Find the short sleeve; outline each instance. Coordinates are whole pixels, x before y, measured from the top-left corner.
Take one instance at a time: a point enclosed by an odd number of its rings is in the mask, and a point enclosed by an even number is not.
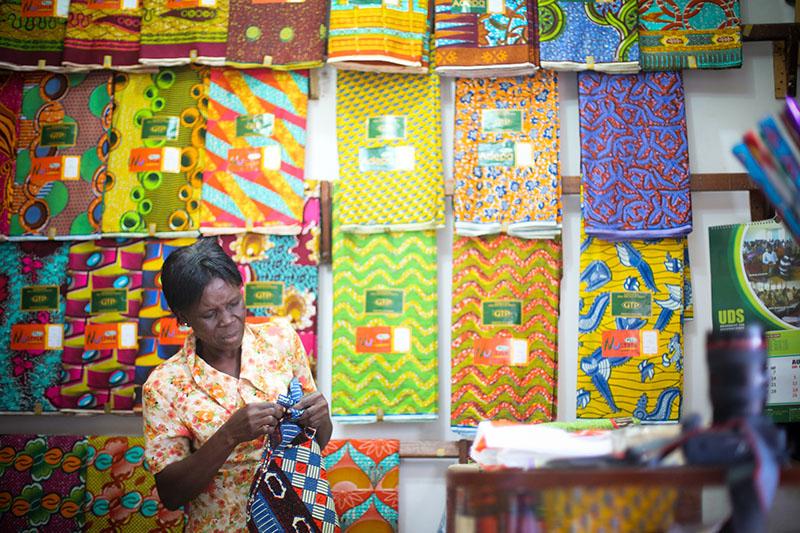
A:
[[[145,442],[145,455],[149,469],[154,476],[170,464],[182,460],[190,455],[190,432],[181,422],[180,418],[165,394],[148,381],[143,388],[143,418]]]
[[[304,347],[301,339],[294,329],[289,326],[291,330],[291,351],[290,356],[293,375],[298,378],[305,393],[314,392],[317,388],[309,364],[308,355]]]

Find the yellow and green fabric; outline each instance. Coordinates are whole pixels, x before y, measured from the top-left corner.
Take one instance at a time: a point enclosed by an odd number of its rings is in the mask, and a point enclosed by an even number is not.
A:
[[[5,0],[0,3],[0,68],[19,70],[51,69],[60,67],[62,58],[67,21],[67,12],[57,12],[70,2],[41,2],[39,7],[50,7],[50,13],[42,12],[42,16],[24,16],[24,8],[35,3],[28,0]]]

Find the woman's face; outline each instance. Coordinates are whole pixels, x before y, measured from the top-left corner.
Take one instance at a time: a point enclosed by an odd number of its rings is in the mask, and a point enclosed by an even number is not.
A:
[[[220,352],[238,350],[242,343],[246,313],[243,296],[239,287],[230,284],[219,278],[214,278],[206,286],[198,303],[181,317],[194,331],[196,338],[200,340],[205,350]]]

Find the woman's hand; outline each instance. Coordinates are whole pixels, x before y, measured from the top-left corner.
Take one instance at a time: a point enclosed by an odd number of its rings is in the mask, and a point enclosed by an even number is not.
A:
[[[304,409],[303,414],[299,417],[298,422],[301,426],[316,429],[316,439],[320,446],[324,448],[330,438],[332,431],[332,425],[330,417],[328,403],[320,391],[316,391],[306,395],[298,402],[293,407],[297,409]]]
[[[253,440],[266,434],[270,435],[274,432],[285,411],[284,407],[276,403],[268,402],[248,404],[236,411],[220,429],[230,441],[236,444]]]

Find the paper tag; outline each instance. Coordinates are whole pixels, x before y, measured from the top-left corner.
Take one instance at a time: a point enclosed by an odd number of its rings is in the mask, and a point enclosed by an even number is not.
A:
[[[641,330],[613,330],[602,332],[602,338],[601,353],[602,357],[639,357],[642,355],[641,334]]]
[[[385,140],[404,139],[406,136],[406,117],[399,115],[383,115],[383,116],[368,117],[366,128],[366,136],[368,140]]]
[[[167,0],[167,8],[172,9],[188,8],[197,7],[216,7],[216,0]]]
[[[39,145],[45,147],[71,147],[76,144],[77,132],[77,123],[59,123],[57,124],[46,124],[41,127]]]
[[[384,0],[383,3],[384,5],[389,6],[400,6],[400,0]]]
[[[138,347],[138,325],[135,323],[122,323],[118,325],[119,339],[118,347],[121,349],[132,349]]]
[[[481,115],[481,128],[484,133],[518,133],[522,132],[522,110],[516,109],[483,109]]]
[[[372,327],[360,327],[356,328],[356,353],[405,353],[410,351],[411,343],[411,333],[408,328],[384,326],[376,326]]]
[[[101,10],[118,9],[129,10],[138,9],[139,5],[139,0],[89,0],[87,5],[89,9],[97,9]]]
[[[393,353],[408,353],[411,349],[411,329],[401,327],[397,327],[392,330],[393,335],[392,350]]]
[[[59,324],[18,324],[12,325],[11,332],[10,346],[11,350],[59,350],[63,349],[63,325]]]
[[[472,13],[479,14],[483,14],[487,13],[487,0],[453,0],[450,10],[451,14],[468,14]]]
[[[68,17],[69,0],[23,0],[21,4],[21,17]]]
[[[280,171],[282,161],[281,158],[281,145],[274,144],[262,148],[263,157],[262,162],[262,168],[266,171]]]
[[[127,299],[128,295],[126,289],[100,289],[92,291],[90,305],[90,314],[123,313],[127,311],[128,307]]]
[[[641,337],[642,355],[646,356],[653,355],[657,355],[659,350],[658,341],[658,330],[641,330]]]
[[[158,334],[158,341],[160,345],[181,346],[184,344],[186,338],[191,330],[188,326],[184,326],[180,325],[175,317],[166,317],[158,320],[154,326]]]
[[[84,349],[91,350],[131,349],[138,347],[137,334],[137,323],[121,323],[99,324],[91,323],[87,324],[84,336]]]
[[[80,156],[64,156],[62,162],[62,167],[63,169],[61,178],[64,180],[77,180],[80,176],[79,177],[80,167]]]
[[[122,0],[121,3],[121,8],[124,10],[129,10],[138,9],[139,7],[139,0]]]
[[[514,325],[518,326],[522,324],[522,302],[517,300],[492,300],[492,301],[482,301],[482,315],[481,320],[483,325]]]
[[[382,314],[402,314],[404,306],[404,291],[400,290],[367,290],[365,293],[365,314],[372,314],[378,313]]]
[[[528,361],[528,341],[521,339],[512,339],[511,346],[510,365],[526,365]]]
[[[256,147],[240,148],[233,148],[228,150],[229,170],[233,172],[247,172],[276,171],[280,170],[281,162],[281,149],[279,145],[271,145],[260,148]]]
[[[531,167],[534,163],[533,155],[534,149],[532,143],[527,143],[517,142],[514,146],[514,167]]]
[[[59,287],[56,285],[31,285],[21,287],[20,310],[30,312],[30,311],[59,310],[60,296]]]
[[[142,139],[166,140],[174,140],[178,138],[179,134],[179,129],[180,119],[175,116],[159,116],[157,117],[151,117],[143,119],[142,123],[141,136]]]
[[[526,340],[507,337],[495,337],[491,338],[479,338],[475,340],[473,357],[475,364],[482,365],[502,366],[509,365],[515,366],[527,364],[528,358],[528,345]]]
[[[129,161],[129,170],[132,172],[139,172],[158,171],[168,173],[180,173],[180,149],[176,147],[164,147],[162,148],[136,148],[131,150]]]
[[[359,168],[361,172],[380,172],[403,171],[413,171],[415,167],[415,150],[413,146],[383,146],[379,147],[361,148],[359,152]]]
[[[31,170],[30,175],[32,183],[38,185],[42,185],[48,182],[64,180],[65,181],[76,180],[80,178],[80,156],[50,156],[46,157],[39,157],[31,159]]]
[[[505,7],[504,0],[487,0],[487,13],[505,13]]]
[[[644,318],[650,318],[652,315],[652,294],[648,292],[629,291],[623,292],[611,292],[611,313],[613,317]]]
[[[268,113],[263,114],[241,115],[236,117],[236,137],[249,137],[254,136],[265,137],[269,137],[273,136],[275,119],[274,114]]]
[[[250,282],[245,284],[245,304],[247,308],[266,307],[278,307],[284,304],[284,284],[280,282],[268,282]]]

